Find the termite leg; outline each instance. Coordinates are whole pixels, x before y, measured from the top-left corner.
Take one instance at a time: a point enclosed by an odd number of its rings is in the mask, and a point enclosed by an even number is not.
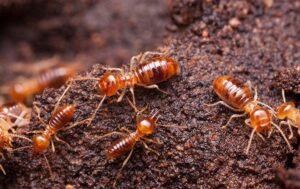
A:
[[[109,71],[118,71],[123,73],[124,72],[123,69],[119,68],[110,68],[103,66],[102,65],[101,69]]]
[[[53,181],[53,173],[51,167],[47,158],[45,154],[43,154],[45,160],[47,165],[50,176],[50,177]]]
[[[250,138],[248,142],[247,149],[246,147],[245,153],[248,154],[249,152],[250,147],[255,133],[255,128],[254,128],[251,133]]]
[[[141,141],[146,149],[150,151],[151,152],[155,153],[156,155],[160,156],[160,153],[157,151],[148,146],[144,141]]]
[[[235,118],[237,118],[245,116],[247,114],[243,113],[245,114],[233,114],[229,119],[225,125],[220,128],[224,129],[227,128],[231,121]]]
[[[126,92],[126,88],[125,90],[124,88],[117,100],[117,102],[121,102]]]
[[[211,104],[208,104],[204,103],[205,106],[212,107],[219,105],[222,105],[232,110],[233,111],[237,112],[241,112],[243,110],[237,109],[236,109],[230,106],[226,103],[223,101],[219,101]]]
[[[55,135],[55,139],[59,142],[60,142],[68,146],[68,148],[71,148],[71,145],[67,142],[61,139]]]
[[[138,62],[141,63],[145,61],[143,60],[145,60],[147,56],[162,56],[166,54],[167,53],[155,52],[151,51],[147,51],[143,53],[139,58]]]
[[[52,152],[55,153],[55,146],[53,140],[50,141],[51,144]]]
[[[270,138],[273,132],[273,126],[268,134],[267,138]]]
[[[145,137],[141,137],[141,139],[147,142],[152,143],[157,145],[161,145],[164,144],[160,141],[156,141]]]
[[[159,88],[159,86],[155,84],[151,85],[140,85],[140,84],[137,86],[141,86],[145,88],[151,89],[155,89],[165,94],[170,95],[172,95],[170,93]]]
[[[1,164],[0,165],[0,169],[3,173],[5,176],[6,174],[5,170]]]
[[[22,146],[24,147],[14,148],[13,151],[19,151],[25,149],[32,148],[32,146]]]
[[[136,55],[138,56],[133,56],[130,61],[130,70],[131,72],[134,67],[136,63],[137,65],[138,63],[138,57],[142,55]]]
[[[283,132],[280,128],[279,126],[272,122],[271,124],[274,126],[275,126],[275,127],[280,133],[284,139],[288,146],[291,151],[292,149],[292,148],[288,140]]]
[[[90,80],[94,80],[98,81],[99,79],[100,78],[90,77],[79,77],[71,80],[74,81],[83,81]]]
[[[250,119],[246,119],[245,122],[246,125],[252,128],[250,121]],[[261,134],[257,132],[256,134],[264,141],[265,141],[265,139]]]
[[[0,152],[0,156],[2,160],[5,160],[4,154]]]
[[[98,111],[102,105],[106,97],[107,96],[103,96],[102,100],[100,102],[96,108],[96,109],[91,117],[89,122],[87,126],[89,126],[91,124],[95,117]]]
[[[67,130],[71,129],[78,126],[79,125],[86,123],[86,122],[91,120],[91,118],[87,118],[87,119],[80,121],[68,127],[63,128],[62,130],[66,131]]]
[[[126,134],[119,132],[114,131],[109,133],[108,133],[97,138],[99,141],[101,139],[115,134],[116,135],[125,136]]]
[[[286,101],[285,92],[283,88],[281,92],[282,92],[283,103],[284,102],[285,104]]]
[[[121,173],[123,169],[128,162],[133,152],[134,148],[132,148],[129,154],[125,160],[124,161],[121,168],[119,170],[115,179],[114,183],[113,184],[114,189],[115,188],[117,181],[121,175]]]
[[[47,125],[41,117],[41,115],[40,117],[41,111],[39,107],[37,107],[34,103],[34,108],[37,113],[37,116],[40,122],[45,126],[47,126]]]
[[[288,125],[290,133],[289,138],[288,136],[289,139],[293,138],[293,134],[292,127],[289,120],[287,121],[282,121],[279,123],[279,127],[281,127],[283,125]]]
[[[26,134],[40,134],[44,131],[27,131]]]
[[[8,134],[8,135],[16,138],[20,138],[26,140],[30,142],[31,142],[33,141],[28,138],[27,137],[16,134]]]
[[[127,129],[128,128],[123,127],[119,128],[120,131],[124,131],[128,133],[132,133]]]
[[[134,110],[135,112],[139,112],[138,107],[137,109],[136,105],[132,104],[134,103],[132,102],[131,101],[127,96],[126,98],[129,104]]]
[[[130,87],[130,91],[132,95],[133,106],[134,105],[135,107],[136,103],[135,99],[134,88],[132,87]]]

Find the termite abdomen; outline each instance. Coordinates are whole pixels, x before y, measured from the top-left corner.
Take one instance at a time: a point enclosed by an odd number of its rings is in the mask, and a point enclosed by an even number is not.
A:
[[[136,142],[136,140],[134,134],[134,133],[127,135],[123,137],[111,144],[109,148],[107,150],[107,159],[111,160],[117,158],[130,151],[134,146]]]
[[[137,85],[138,84],[147,85],[156,84],[167,80],[176,75],[180,75],[180,65],[178,62],[171,58],[167,57],[153,57],[155,58],[151,58],[148,62],[141,63],[138,65],[132,70],[136,78]]]
[[[236,109],[243,110],[246,104],[252,101],[253,101],[253,95],[250,89],[247,85],[245,85],[238,80],[230,76],[221,76],[216,79],[215,79],[213,83],[213,87],[217,95],[225,102],[229,105]]]
[[[49,129],[56,131],[62,128],[63,127],[73,118],[75,110],[75,106],[73,105],[67,105],[57,109],[54,113],[49,122]]]
[[[52,116],[46,128],[40,135],[36,135],[33,139],[33,156],[42,152],[49,146],[50,142],[52,136],[56,134],[58,130],[64,127],[73,117],[75,110],[75,106],[73,105],[67,105],[60,108],[58,108]]]

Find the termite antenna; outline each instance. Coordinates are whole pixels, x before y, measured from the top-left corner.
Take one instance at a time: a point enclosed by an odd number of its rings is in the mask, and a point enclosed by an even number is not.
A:
[[[158,115],[159,111],[158,109],[151,117],[153,119]],[[160,116],[160,114],[157,119],[158,121],[158,119]]]
[[[276,113],[274,109],[268,105],[260,101],[257,101],[257,103],[263,106],[264,106],[270,110],[273,115],[276,115]]]
[[[140,113],[140,112],[134,103],[126,96],[126,98],[130,106],[133,108],[137,115]]]
[[[53,180],[53,173],[51,167],[47,158],[45,154],[43,154],[43,156],[46,162],[50,176],[51,180]]]
[[[54,108],[53,112],[55,112],[60,104],[61,101],[65,95],[69,90],[71,87],[73,83],[72,79],[71,81],[70,79],[70,84],[68,84],[68,85],[58,100]]]
[[[256,131],[255,128],[254,128],[251,133],[248,143],[247,147],[245,151],[246,154],[248,154],[250,149],[251,143],[252,143],[255,132]]]
[[[283,88],[281,92],[282,92],[282,94],[283,102],[286,103],[286,101],[285,92]]]
[[[280,127],[276,124],[272,122],[272,125],[275,126],[275,127],[280,133],[284,139],[288,146],[290,151],[292,150],[292,148],[288,140],[283,132]]]
[[[91,126],[90,125],[94,119],[98,111],[102,105],[106,97],[106,95],[104,95],[102,99],[98,105],[96,109],[91,117],[89,122],[88,122],[87,126]]]

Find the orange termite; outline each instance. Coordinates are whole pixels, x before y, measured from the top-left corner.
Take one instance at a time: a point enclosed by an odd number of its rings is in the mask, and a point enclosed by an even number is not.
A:
[[[107,96],[109,97],[118,94],[118,90],[123,90],[119,97],[117,101],[120,102],[124,96],[127,88],[129,88],[131,92],[133,100],[133,104],[135,105],[134,87],[137,86],[141,86],[147,88],[155,88],[160,91],[166,93],[165,91],[160,90],[157,84],[165,81],[176,75],[179,75],[181,70],[180,64],[175,60],[169,57],[163,56],[163,53],[153,52],[148,51],[139,55],[132,57],[130,63],[130,71],[126,73],[123,69],[117,68],[103,68],[107,70],[107,71],[102,77],[98,78],[79,78],[72,81],[87,80],[91,79],[93,80],[97,80],[99,85],[100,93],[103,97],[101,101],[97,107],[92,117],[90,122],[93,120],[97,112],[101,106]]]
[[[53,153],[55,150],[54,144],[52,140],[53,136],[58,141],[68,145],[69,147],[69,144],[63,140],[57,137],[56,135],[59,130],[63,129],[67,130],[69,128],[65,128],[65,125],[73,118],[75,110],[75,105],[64,105],[66,106],[59,107],[56,109],[52,115],[48,124],[45,123],[40,116],[40,110],[38,107],[34,106],[38,114],[37,117],[40,121],[45,127],[45,130],[41,131],[33,131],[30,133],[38,133],[40,134],[34,136],[32,140],[33,146],[32,144],[33,151],[32,155],[35,156],[39,154],[43,155],[48,167],[51,178],[52,176],[52,171],[49,162],[47,158],[43,153],[49,146],[51,142],[52,148]],[[28,148],[32,148],[29,146],[19,148],[21,149]]]
[[[31,140],[24,136],[17,134],[13,133],[15,132],[12,127],[13,125],[12,123],[2,118],[0,118],[0,157],[3,159],[5,159],[3,153],[3,151],[11,152],[13,151],[12,142],[13,138],[21,138],[31,142]],[[6,173],[2,165],[0,163],[0,168],[5,175]]]
[[[41,131],[39,135],[34,136],[33,141],[32,139],[33,145],[33,154],[34,156],[41,153],[47,149],[51,142],[53,135],[58,141],[62,142],[62,140],[57,137],[56,134],[60,129],[64,128],[67,123],[73,118],[75,110],[75,105],[66,105],[57,109],[53,114],[48,124],[45,124],[41,119],[40,121],[46,125],[46,126],[45,130]]]
[[[135,132],[131,132],[124,128],[121,128],[126,131],[127,131],[127,133],[117,132],[111,132],[100,137],[100,139],[114,134],[122,136],[121,137],[121,138],[112,143],[108,148],[106,152],[106,155],[108,160],[112,160],[118,158],[123,155],[129,153],[127,157],[124,161],[121,168],[119,170],[113,185],[115,187],[117,180],[120,176],[122,170],[129,160],[132,154],[134,147],[137,142],[142,142],[144,146],[147,150],[151,151],[159,155],[159,153],[155,150],[149,147],[146,143],[147,142],[151,142],[155,144],[161,144],[160,142],[154,141],[145,137],[145,136],[153,134],[154,131],[156,127],[161,126],[159,127],[183,128],[187,128],[186,126],[166,125],[158,125],[156,124],[160,116],[158,115],[157,117],[158,111],[151,116],[143,116],[141,117],[137,116],[137,128]],[[139,111],[137,115],[138,115],[146,109],[141,110],[143,111]]]
[[[242,114],[235,114],[231,116],[226,125],[221,128],[226,128],[229,124],[233,118],[241,117],[245,116],[249,113],[251,117],[245,120],[245,124],[253,128],[246,150],[246,154],[248,154],[255,131],[259,137],[260,136],[263,139],[262,133],[268,132],[271,133],[272,129],[272,125],[280,132],[287,144],[290,149],[291,149],[289,142],[279,126],[275,124],[272,120],[272,114],[274,111],[271,107],[257,100],[257,94],[256,89],[254,97],[250,88],[248,85],[245,85],[238,80],[230,76],[220,76],[214,80],[213,85],[214,90],[219,97],[223,100],[212,104],[206,104],[209,106],[213,106],[221,104],[229,108],[234,111],[239,112],[245,112]],[[268,109],[260,106],[258,104],[268,107]]]
[[[44,89],[49,88],[56,88],[62,85],[71,77],[75,75],[77,66],[65,65],[57,65],[50,69],[44,71],[39,74],[35,77],[15,84],[11,86],[9,90],[9,94],[14,101],[17,102],[21,102],[25,100],[26,98],[31,96],[35,94],[41,93]]]
[[[291,101],[286,102],[285,93],[283,89],[282,90],[282,95],[284,103],[277,107],[276,112],[276,117],[281,120],[280,125],[285,124],[289,126],[291,133],[290,137],[288,138],[292,138],[293,137],[293,133],[291,127],[292,126],[298,128],[298,134],[300,134],[300,109],[297,109],[295,103]],[[283,120],[287,119],[287,121],[285,121]]]

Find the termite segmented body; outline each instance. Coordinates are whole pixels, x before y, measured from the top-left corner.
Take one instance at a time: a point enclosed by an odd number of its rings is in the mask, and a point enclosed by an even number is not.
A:
[[[141,137],[148,135],[153,133],[155,126],[155,121],[153,117],[146,117],[138,121],[137,126],[137,130],[134,132],[124,136],[120,139],[116,141],[108,148],[107,153],[107,158],[110,159],[114,159],[119,157],[127,153],[132,150],[135,145],[137,141],[141,140]]]
[[[44,89],[49,88],[55,88],[60,86],[66,82],[68,78],[69,78],[74,75],[76,70],[73,67],[69,66],[62,65],[60,66],[56,66],[50,69],[40,73],[37,77],[18,83],[15,84],[10,87],[9,93],[12,99],[16,102],[21,102],[25,100],[28,97],[34,94],[41,93]]]
[[[109,96],[115,95],[117,91],[121,89],[125,89],[128,87],[133,89],[135,85],[145,86],[153,86],[153,89],[157,87],[155,84],[165,81],[176,75],[180,74],[180,66],[178,62],[171,58],[167,57],[155,57],[150,59],[150,60],[146,62],[142,62],[135,67],[134,67],[127,73],[122,72],[124,71],[119,72],[115,72],[109,71],[102,76],[99,80],[100,92],[102,95]]]
[[[44,131],[42,131],[40,135],[35,136],[33,139],[33,153],[34,155],[39,154],[46,150],[49,145],[53,135],[54,135],[68,123],[73,117],[75,110],[75,106],[73,105],[67,105],[57,109],[52,116],[47,126]]]
[[[232,77],[228,76],[221,76],[214,80],[213,85],[213,87],[217,95],[227,104],[236,109],[242,110],[246,109],[245,108],[248,103],[253,101],[253,95],[249,87],[243,84],[239,81]]]
[[[232,115],[227,123],[223,128],[227,127],[233,118],[240,117],[244,116],[249,113],[251,117],[244,122],[248,125],[253,128],[246,152],[248,154],[249,150],[255,131],[260,137],[262,137],[261,133],[270,132],[272,131],[272,125],[276,127],[280,132],[288,145],[289,148],[291,148],[290,144],[281,130],[279,126],[272,122],[272,115],[270,111],[274,111],[269,106],[257,100],[257,93],[253,98],[253,94],[251,91],[250,87],[242,83],[238,80],[230,76],[221,76],[215,79],[213,83],[213,87],[217,95],[223,100],[213,104],[207,106],[213,106],[221,104],[235,111],[240,112],[245,112],[242,114],[236,114]],[[266,107],[258,106],[260,104]],[[270,108],[268,109],[264,107]]]

